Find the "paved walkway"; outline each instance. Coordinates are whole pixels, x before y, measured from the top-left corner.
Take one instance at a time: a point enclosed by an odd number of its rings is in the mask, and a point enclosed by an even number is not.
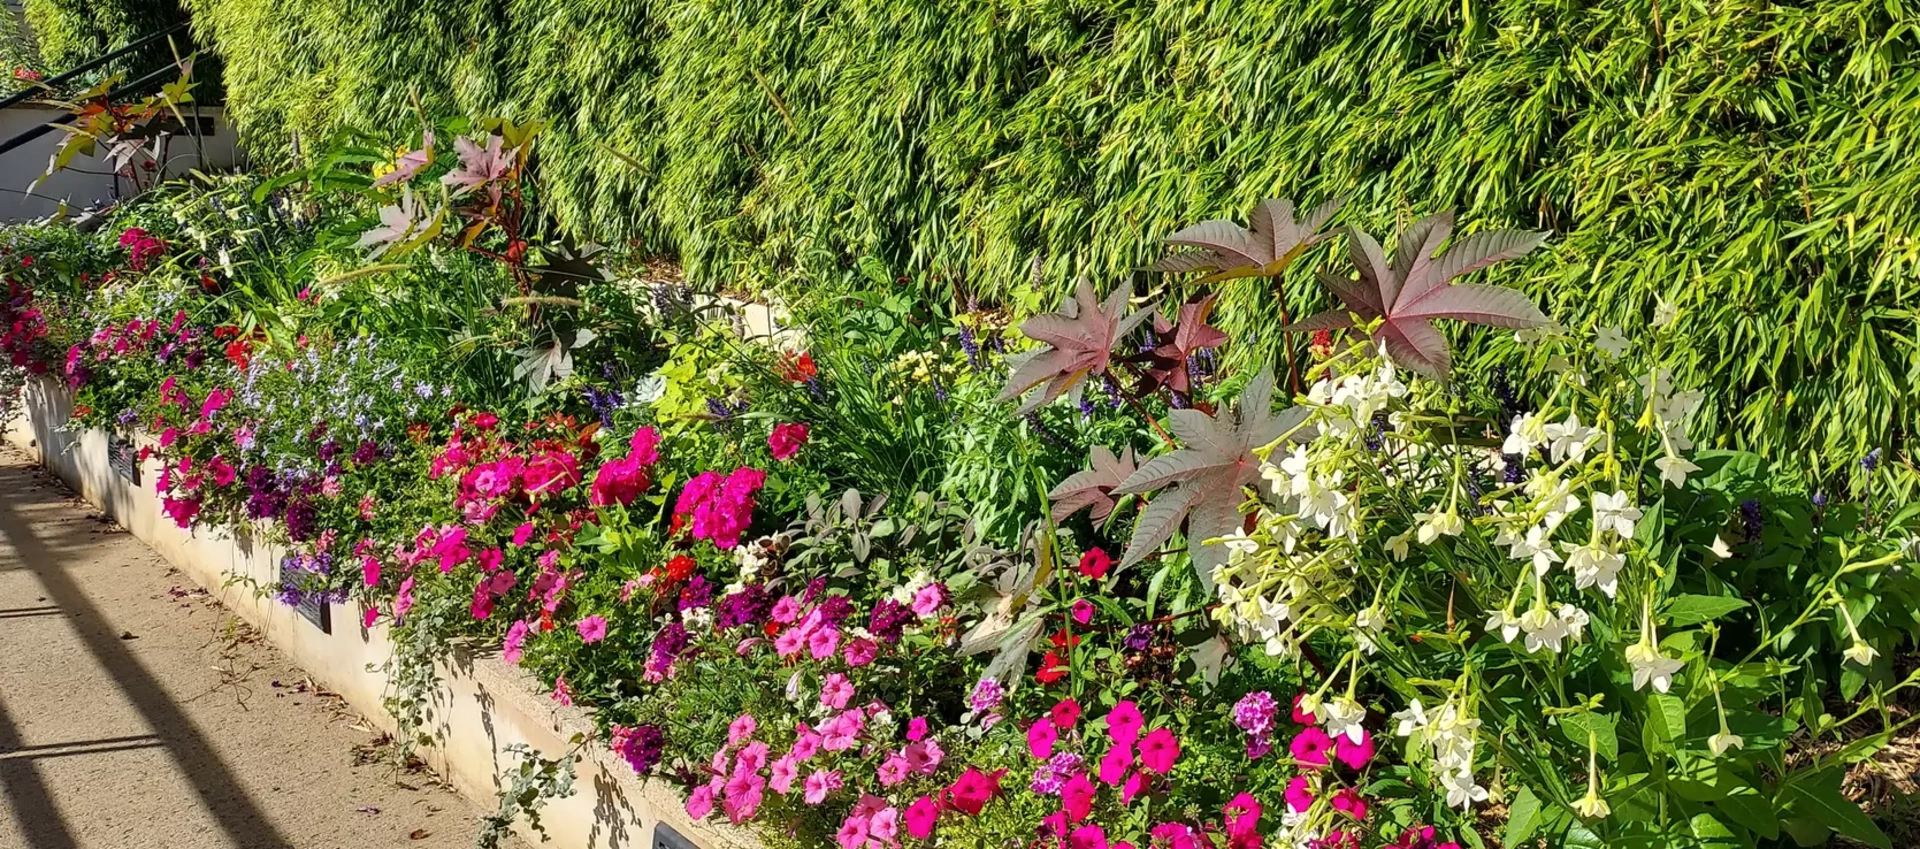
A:
[[[0,448],[0,849],[283,849],[440,849],[471,846],[480,810],[421,771],[396,771],[391,755],[339,699],[317,690],[299,669],[135,538],[110,523],[11,448]]]

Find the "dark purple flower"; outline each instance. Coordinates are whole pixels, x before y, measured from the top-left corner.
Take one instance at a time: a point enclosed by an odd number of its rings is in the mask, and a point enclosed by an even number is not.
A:
[[[1151,625],[1144,623],[1140,623],[1131,627],[1124,639],[1123,644],[1127,650],[1137,652],[1145,651],[1152,645],[1153,629]]]
[[[825,621],[836,626],[845,620],[852,612],[852,605],[847,596],[839,594],[825,596],[819,603],[818,610]]]
[[[369,466],[378,459],[379,451],[377,444],[371,441],[362,441],[357,447],[351,459],[358,466]]]
[[[318,508],[312,501],[304,497],[291,499],[286,505],[284,519],[290,539],[296,542],[303,542],[313,538],[317,529]]]
[[[665,735],[659,727],[652,725],[642,725],[634,727],[614,726],[612,734],[611,749],[630,765],[638,775],[646,775],[660,760],[664,751]]]
[[[726,595],[716,607],[715,626],[717,630],[726,630],[743,626],[758,626],[764,623],[771,611],[773,601],[762,584],[749,584],[740,591]]]
[[[703,575],[695,575],[681,592],[677,608],[682,611],[707,606],[712,602],[713,586]]]
[[[1739,512],[1746,540],[1750,542],[1760,538],[1764,525],[1762,510],[1760,503],[1757,499],[1747,499],[1740,504]]]
[[[905,627],[916,622],[917,618],[910,609],[890,598],[883,598],[874,605],[869,622],[869,631],[886,643],[898,642]]]

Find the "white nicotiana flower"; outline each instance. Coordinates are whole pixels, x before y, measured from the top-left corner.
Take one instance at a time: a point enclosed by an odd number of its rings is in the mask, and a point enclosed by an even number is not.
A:
[[[1410,542],[1414,531],[1408,531],[1394,536],[1388,539],[1385,544],[1386,550],[1393,556],[1396,561],[1404,562],[1410,553]]]
[[[1862,666],[1869,666],[1879,653],[1866,643],[1856,640],[1843,654],[1847,660]]]
[[[1546,433],[1546,423],[1536,412],[1515,416],[1510,425],[1510,431],[1503,444],[1502,454],[1524,456],[1531,453],[1533,449],[1550,441]]]
[[[1416,698],[1411,700],[1408,707],[1401,711],[1395,713],[1390,717],[1397,723],[1396,734],[1400,737],[1408,737],[1417,730],[1425,729],[1429,724],[1429,719],[1420,700]]]
[[[1717,756],[1723,755],[1730,749],[1744,749],[1744,738],[1724,730],[1709,737],[1709,749]]]
[[[1597,543],[1576,546],[1569,543],[1562,543],[1563,548],[1567,551],[1566,566],[1573,575],[1578,589],[1597,587],[1610,598],[1616,597],[1618,587],[1617,576],[1625,564],[1625,556],[1612,551]]]
[[[1355,640],[1367,654],[1377,653],[1377,638],[1383,632],[1386,621],[1384,616],[1377,607],[1370,606],[1356,614],[1354,622]]]
[[[1488,792],[1484,787],[1478,786],[1472,773],[1466,769],[1449,773],[1441,779],[1446,792],[1448,806],[1464,809],[1469,808],[1475,803],[1488,799]]]
[[[1574,803],[1572,807],[1575,813],[1581,817],[1588,819],[1601,819],[1610,815],[1610,807],[1595,791],[1590,793]]]
[[[1554,549],[1549,529],[1543,525],[1529,528],[1524,537],[1513,538],[1509,544],[1509,554],[1515,560],[1531,560],[1536,575],[1545,575],[1551,568],[1552,564],[1560,562],[1561,558]]]
[[[1230,557],[1252,555],[1258,552],[1259,544],[1248,536],[1243,528],[1236,527],[1228,534],[1220,538],[1219,542],[1227,548]]]
[[[1733,555],[1730,544],[1721,535],[1716,535],[1712,544],[1710,544],[1708,551],[1710,555],[1719,560],[1723,560],[1730,559]]]
[[[1441,536],[1459,536],[1464,532],[1465,523],[1461,516],[1450,505],[1446,510],[1429,513],[1417,513],[1416,517],[1420,522],[1417,531],[1417,539],[1423,545],[1429,545]]]
[[[1566,623],[1543,606],[1535,606],[1520,617],[1520,624],[1525,636],[1523,643],[1527,652],[1536,652],[1545,649],[1556,654],[1562,650],[1562,642],[1568,635]]]
[[[1595,527],[1601,530],[1611,530],[1624,539],[1633,539],[1636,523],[1643,517],[1643,511],[1632,505],[1629,495],[1623,491],[1616,491],[1612,493],[1595,493],[1592,498],[1592,505]]]
[[[1595,345],[1604,353],[1611,358],[1617,359],[1625,354],[1630,346],[1630,342],[1617,327],[1603,326],[1596,329]]]
[[[1656,468],[1660,471],[1662,482],[1675,487],[1684,487],[1688,476],[1692,473],[1700,471],[1700,467],[1685,458],[1672,454],[1668,454],[1654,461]]]
[[[1632,668],[1633,685],[1635,690],[1645,689],[1649,684],[1659,693],[1665,694],[1669,692],[1673,675],[1683,667],[1682,661],[1664,656],[1646,639],[1625,649],[1625,656]]]
[[[1563,603],[1556,609],[1556,614],[1564,627],[1568,639],[1574,642],[1579,642],[1584,639],[1586,629],[1590,621],[1589,615],[1583,610],[1571,604]]]
[[[1654,329],[1660,329],[1671,325],[1677,318],[1678,310],[1675,304],[1665,298],[1661,298],[1656,301],[1650,326]]]
[[[1558,464],[1568,460],[1578,462],[1583,460],[1589,448],[1596,440],[1604,442],[1604,435],[1593,428],[1582,426],[1576,414],[1570,413],[1563,422],[1544,425],[1545,434],[1550,444],[1549,453],[1553,463]]]
[[[1329,736],[1337,738],[1344,735],[1351,743],[1358,744],[1364,739],[1365,731],[1362,724],[1365,714],[1365,709],[1349,696],[1342,696],[1324,704],[1315,713],[1320,716]]]
[[[1485,624],[1485,629],[1489,634],[1498,633],[1504,643],[1511,643],[1520,634],[1522,627],[1522,618],[1517,616],[1506,610],[1501,610],[1490,614]]]

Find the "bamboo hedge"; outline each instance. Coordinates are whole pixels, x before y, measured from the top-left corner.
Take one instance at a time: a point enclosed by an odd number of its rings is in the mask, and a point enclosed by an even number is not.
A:
[[[1674,360],[1682,385],[1708,385],[1723,442],[1845,470],[1874,446],[1900,450],[1920,410],[1920,323],[1914,278],[1920,163],[1904,146],[1920,132],[1915,10],[1899,0],[1669,2],[1545,0],[1251,0],[1239,3],[1137,0],[706,0],[588,3],[547,0],[187,0],[202,41],[224,55],[231,108],[260,154],[295,155],[297,141],[347,127],[410,128],[414,108],[549,119],[539,170],[557,221],[579,234],[676,254],[693,279],[748,288],[823,279],[865,263],[871,277],[905,275],[954,300],[1005,301],[1034,279],[1059,292],[1079,273],[1112,282],[1156,255],[1149,234],[1205,217],[1240,217],[1263,196],[1350,197],[1345,219],[1377,233],[1435,209],[1458,208],[1466,220],[1553,230],[1551,247],[1494,282],[1526,284],[1554,316],[1574,327],[1648,322],[1659,298],[1674,302],[1697,345]],[[1235,320],[1259,326],[1279,319],[1271,296],[1247,283],[1230,294]],[[1503,355],[1507,341],[1487,336],[1480,355]]]

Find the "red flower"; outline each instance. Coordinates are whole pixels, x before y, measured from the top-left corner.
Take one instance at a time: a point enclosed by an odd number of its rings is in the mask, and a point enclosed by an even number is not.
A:
[[[803,352],[796,356],[790,354],[784,356],[781,365],[783,378],[791,382],[800,383],[805,383],[813,379],[817,373],[817,368],[809,353]]]
[[[1050,685],[1065,677],[1069,671],[1065,660],[1054,651],[1049,651],[1044,654],[1040,669],[1036,672],[1035,677],[1041,684]]]
[[[1110,555],[1102,549],[1096,547],[1085,552],[1080,559],[1078,569],[1083,576],[1097,580],[1104,578],[1110,569],[1112,562]]]
[[[1050,718],[1053,724],[1061,730],[1069,730],[1076,724],[1082,713],[1081,708],[1073,698],[1066,698],[1057,703],[1050,711]]]
[[[692,557],[685,555],[678,555],[668,561],[665,568],[667,579],[673,583],[677,583],[688,580],[692,575],[697,566],[696,562]]]

